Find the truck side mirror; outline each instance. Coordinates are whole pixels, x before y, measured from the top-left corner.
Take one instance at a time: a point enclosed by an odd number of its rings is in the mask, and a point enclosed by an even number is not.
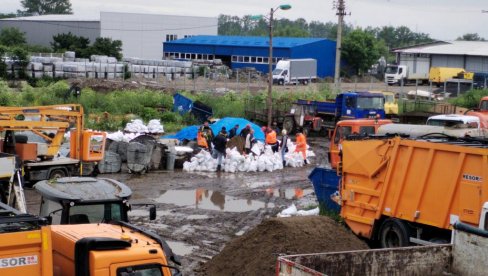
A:
[[[156,213],[156,208],[153,204],[153,206],[150,206],[149,211],[149,220],[154,220],[156,219],[157,211]]]

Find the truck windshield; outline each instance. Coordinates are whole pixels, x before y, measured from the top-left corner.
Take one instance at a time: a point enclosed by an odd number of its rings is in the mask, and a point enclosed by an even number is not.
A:
[[[273,71],[273,75],[280,75],[281,74],[283,70],[281,69],[274,69]]]
[[[385,97],[385,102],[388,103],[394,103],[395,100],[394,95],[384,95]]]
[[[385,73],[388,74],[396,74],[398,70],[398,66],[389,66],[387,67],[386,68]]]
[[[484,101],[482,101],[480,105],[480,109],[483,110],[488,110],[488,101],[486,100]]]
[[[125,267],[117,269],[117,276],[162,276],[160,265],[142,265],[144,266],[139,266]]]
[[[384,98],[382,97],[359,97],[357,100],[357,108],[366,109],[383,109],[384,107]]]
[[[463,128],[477,128],[478,126],[479,125],[475,122],[471,122],[470,124],[467,124],[460,120],[449,120],[435,119],[431,119],[427,121],[427,125],[436,126],[450,127]]]
[[[100,223],[106,221],[121,221],[122,217],[123,207],[118,203],[101,203],[99,204],[77,205],[70,207],[69,212],[69,224],[94,223]]]

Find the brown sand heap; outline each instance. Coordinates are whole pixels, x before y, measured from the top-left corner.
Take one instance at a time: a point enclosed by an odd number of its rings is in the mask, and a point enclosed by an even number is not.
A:
[[[327,217],[319,216],[312,217],[273,218],[265,221],[241,237],[235,239],[226,245],[222,252],[206,263],[203,268],[206,275],[274,275],[278,255],[302,254],[367,249],[367,245],[344,227]]]

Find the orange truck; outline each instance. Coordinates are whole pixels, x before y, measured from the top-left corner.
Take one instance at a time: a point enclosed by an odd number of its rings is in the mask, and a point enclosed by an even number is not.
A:
[[[488,221],[486,209],[488,205],[488,148],[478,140],[467,141],[462,139],[453,141],[429,140],[413,140],[396,137],[389,139],[375,139],[343,142],[342,177],[338,201],[341,206],[341,216],[354,233],[375,243],[378,242],[381,247],[404,247],[412,243],[425,244],[430,242],[441,243],[450,241],[452,224],[458,221],[471,225],[484,227]]]
[[[123,222],[111,224],[99,223],[95,224],[62,225],[50,226],[46,225],[46,220],[30,215],[22,213],[0,202],[0,276],[16,276],[20,275],[39,276],[66,275],[92,276],[147,275],[167,276],[174,275],[181,275],[177,268],[168,265],[169,260],[176,264],[180,263],[166,243],[155,234]]]
[[[373,120],[375,119],[356,119],[354,120],[347,120],[339,121],[336,125],[335,129],[330,137],[330,142],[328,156],[331,168],[335,169],[340,161],[339,153],[341,148],[341,144],[348,136],[357,134],[361,136],[372,135],[377,133],[378,129],[381,125],[390,124],[394,123],[390,120],[386,119]]]
[[[464,114],[467,115],[476,116],[480,118],[480,127],[483,128],[488,128],[488,95],[487,97],[483,97],[480,102],[479,107],[478,109],[469,110]]]

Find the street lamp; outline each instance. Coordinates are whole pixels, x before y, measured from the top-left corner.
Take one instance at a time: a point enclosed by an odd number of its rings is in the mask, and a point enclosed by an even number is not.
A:
[[[284,4],[272,9],[271,7],[270,12],[268,17],[262,15],[252,16],[251,17],[252,20],[259,20],[263,18],[268,19],[269,23],[269,46],[268,69],[268,91],[267,104],[268,112],[267,117],[268,123],[268,127],[271,127],[272,123],[272,95],[273,75],[272,77],[273,53],[272,43],[273,35],[273,17],[274,13],[278,10],[287,10],[291,9],[291,5],[287,4]]]

